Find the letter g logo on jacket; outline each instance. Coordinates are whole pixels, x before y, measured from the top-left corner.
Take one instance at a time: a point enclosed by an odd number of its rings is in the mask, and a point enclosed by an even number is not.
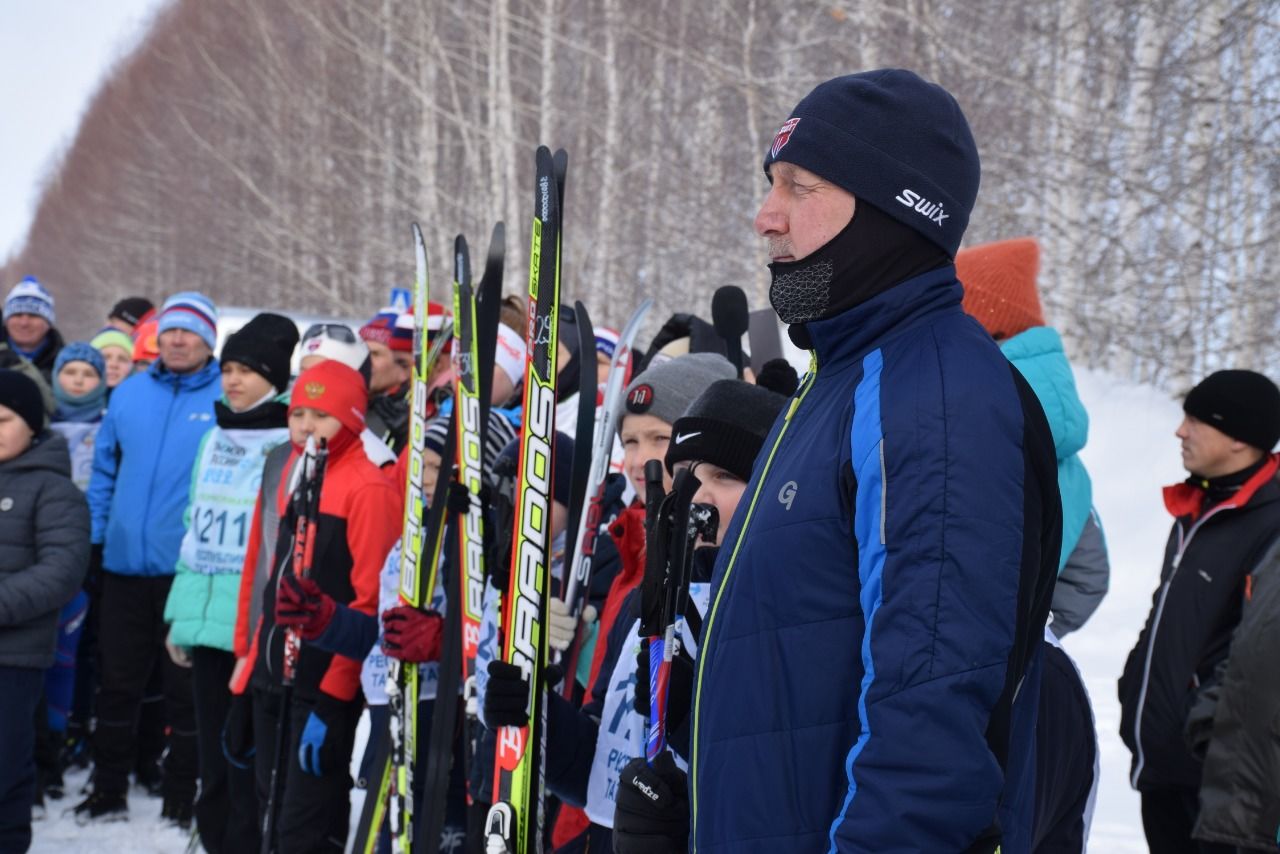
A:
[[[778,494],[778,501],[785,506],[789,512],[792,508],[792,504],[798,488],[797,482],[793,480],[789,480],[783,485]]]

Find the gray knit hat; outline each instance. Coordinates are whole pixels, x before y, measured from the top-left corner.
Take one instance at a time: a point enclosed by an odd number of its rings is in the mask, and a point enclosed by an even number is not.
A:
[[[622,418],[629,414],[651,415],[669,424],[673,424],[699,395],[717,380],[736,378],[736,369],[725,357],[712,353],[694,353],[681,356],[650,367],[633,379],[627,388],[619,415],[619,432]]]

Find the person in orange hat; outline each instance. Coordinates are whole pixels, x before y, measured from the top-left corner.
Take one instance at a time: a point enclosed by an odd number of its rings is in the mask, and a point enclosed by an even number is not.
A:
[[[242,698],[232,711],[224,735],[226,753],[236,761],[254,764],[260,802],[266,804],[281,714],[285,714],[286,764],[276,827],[279,851],[323,849],[330,840],[346,840],[351,780],[347,771],[360,712],[360,661],[329,653],[307,643],[310,633],[304,629],[290,708],[282,710],[280,676],[287,612],[277,606],[278,591],[288,586],[293,600],[317,598],[373,615],[378,604],[380,566],[399,533],[400,517],[386,508],[399,506],[394,487],[366,457],[359,437],[365,426],[366,392],[358,372],[332,359],[305,370],[295,382],[289,406],[289,430],[293,451],[286,471],[302,471],[296,463],[309,437],[327,440],[329,456],[320,494],[315,555],[306,579],[280,570],[290,566],[295,515],[290,500],[294,478],[283,478],[273,495],[259,494],[241,583],[235,641],[238,662],[231,689],[243,698],[247,691],[252,698],[248,708]],[[263,504],[273,502],[282,521],[265,585],[255,578],[262,539]]]
[[[155,314],[137,326],[133,336],[134,345],[132,355],[133,360],[132,369],[134,373],[142,372],[148,369],[152,363],[159,358],[158,335],[158,318]]]
[[[1035,238],[1024,237],[977,245],[960,251],[955,259],[958,278],[964,286],[963,308],[980,323],[997,342],[1004,354],[1028,381],[1046,413],[1054,441],[1062,503],[1063,524],[1058,579],[1051,608],[1052,627],[1058,639],[1081,627],[1097,608],[1109,585],[1109,562],[1100,522],[1092,505],[1091,479],[1078,455],[1088,440],[1088,415],[1078,395],[1071,367],[1058,332],[1046,323],[1037,289],[1040,250]]]
[[[973,246],[956,254],[957,275],[964,287],[963,307],[991,334],[1007,357],[1031,385],[1047,416],[1055,447],[1063,523],[1058,577],[1050,607],[1050,620],[1043,649],[1044,661],[1036,730],[1037,758],[1036,808],[1033,840],[1037,850],[1080,850],[1088,836],[1096,783],[1097,746],[1090,699],[1075,663],[1056,641],[1083,625],[1099,605],[1109,586],[1109,564],[1105,541],[1091,498],[1091,480],[1078,454],[1087,440],[1088,416],[1080,400],[1059,333],[1046,323],[1038,294],[1039,246],[1033,238],[1017,238]]]

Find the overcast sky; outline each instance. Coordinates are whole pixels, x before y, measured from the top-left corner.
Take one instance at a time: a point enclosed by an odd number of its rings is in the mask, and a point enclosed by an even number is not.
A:
[[[0,200],[0,259],[19,250],[37,203],[40,183],[73,138],[84,109],[113,63],[138,43],[151,16],[169,0],[0,0]]]

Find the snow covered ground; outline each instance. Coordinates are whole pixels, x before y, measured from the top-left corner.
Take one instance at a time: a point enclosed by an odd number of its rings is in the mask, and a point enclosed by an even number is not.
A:
[[[1128,650],[1133,646],[1149,607],[1170,522],[1161,504],[1160,486],[1182,479],[1177,441],[1172,434],[1181,416],[1179,404],[1163,392],[1114,380],[1101,373],[1077,371],[1078,388],[1091,416],[1090,442],[1083,455],[1093,479],[1095,503],[1105,528],[1112,566],[1111,590],[1086,628],[1064,640],[1064,647],[1075,657],[1090,691],[1097,721],[1102,774],[1090,843],[1091,850],[1111,854],[1139,854],[1146,851],[1137,796],[1127,785],[1129,755],[1118,737],[1119,708],[1115,685]],[[183,852],[187,837],[176,829],[161,827],[159,820],[160,802],[135,789],[130,798],[130,822],[82,829],[61,811],[75,803],[85,775],[68,777],[68,799],[51,805],[47,818],[35,824],[35,854],[75,854],[104,851],[131,852]],[[353,795],[353,816],[358,815],[362,794]]]
[[[1062,646],[1076,659],[1090,692],[1097,725],[1101,766],[1101,777],[1090,843],[1091,850],[1111,854],[1139,854],[1147,849],[1141,827],[1139,799],[1127,782],[1130,755],[1118,736],[1120,711],[1115,682],[1146,618],[1157,583],[1164,546],[1172,521],[1163,507],[1160,487],[1183,479],[1178,440],[1172,435],[1182,417],[1180,404],[1163,392],[1114,380],[1103,374],[1076,370],[1079,392],[1090,414],[1089,444],[1081,454],[1093,479],[1094,501],[1104,526],[1111,566],[1110,590],[1098,610],[1082,630],[1065,638]]]

